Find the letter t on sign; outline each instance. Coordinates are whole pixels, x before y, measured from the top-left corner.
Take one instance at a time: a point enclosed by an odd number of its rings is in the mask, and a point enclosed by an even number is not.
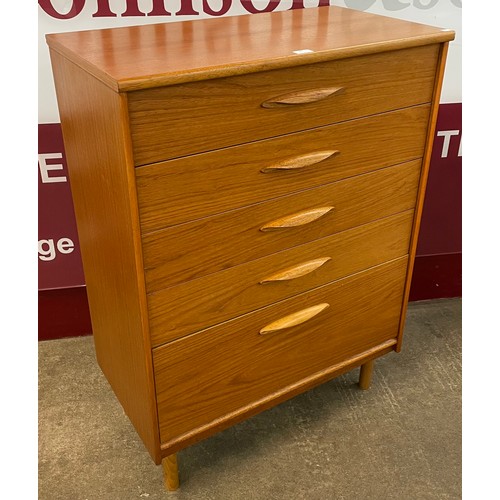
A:
[[[448,155],[451,137],[457,135],[461,132],[458,130],[444,130],[446,131],[441,131],[437,132],[437,136],[440,137],[444,137],[443,145],[441,154],[441,158],[446,158]],[[459,155],[460,157],[461,155],[461,151]]]

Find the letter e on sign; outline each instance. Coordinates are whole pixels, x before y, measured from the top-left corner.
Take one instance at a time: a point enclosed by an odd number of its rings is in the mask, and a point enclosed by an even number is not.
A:
[[[62,176],[50,175],[49,172],[57,170],[63,170],[63,163],[47,163],[47,160],[58,159],[62,159],[62,153],[46,153],[44,154],[38,154],[38,159],[39,169],[41,177],[42,183],[52,183],[67,182],[67,176]]]
[[[68,254],[74,251],[74,244],[72,240],[68,238],[61,238],[57,243],[57,248],[60,253],[64,254]]]

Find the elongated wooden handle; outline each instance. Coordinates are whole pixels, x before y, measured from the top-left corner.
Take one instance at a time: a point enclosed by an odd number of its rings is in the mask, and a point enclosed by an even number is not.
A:
[[[301,277],[312,272],[320,267],[330,260],[331,260],[331,257],[324,257],[305,262],[287,269],[278,272],[260,281],[259,283],[263,284],[271,282],[291,280]]]
[[[322,303],[317,305],[307,308],[284,317],[269,324],[261,329],[259,333],[262,335],[278,332],[284,329],[299,325],[311,319],[330,306],[328,303]]]
[[[336,150],[328,150],[324,151],[320,151],[285,159],[275,164],[260,169],[262,173],[268,173],[287,170],[295,170],[319,163],[333,156],[340,154],[340,151]]]
[[[321,100],[333,95],[337,95],[341,94],[346,90],[342,87],[324,87],[326,88],[307,89],[309,90],[298,91],[283,95],[265,101],[260,105],[264,108],[272,108],[283,107],[293,105],[305,104]]]
[[[332,206],[325,207],[320,207],[299,212],[295,214],[289,215],[268,223],[261,227],[260,230],[264,232],[299,226],[310,223],[318,219],[335,208]]]

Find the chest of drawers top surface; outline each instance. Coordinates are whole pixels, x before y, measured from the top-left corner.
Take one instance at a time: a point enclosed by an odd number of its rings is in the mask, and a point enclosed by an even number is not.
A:
[[[453,40],[454,35],[452,31],[338,7],[318,7],[260,14],[138,26],[47,35],[47,42],[52,49],[58,51],[115,90],[127,91],[293,66]]]

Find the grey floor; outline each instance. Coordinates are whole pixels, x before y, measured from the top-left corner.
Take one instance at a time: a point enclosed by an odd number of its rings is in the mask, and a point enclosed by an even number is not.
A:
[[[401,354],[393,353],[377,361],[371,390],[361,392],[356,386],[358,369],[178,453],[182,488],[173,494],[163,491],[161,468],[154,465],[97,366],[91,337],[39,342],[39,500],[126,500],[130,499],[271,500],[387,500],[461,499],[461,299],[441,299],[410,304],[406,325],[404,348]]]

